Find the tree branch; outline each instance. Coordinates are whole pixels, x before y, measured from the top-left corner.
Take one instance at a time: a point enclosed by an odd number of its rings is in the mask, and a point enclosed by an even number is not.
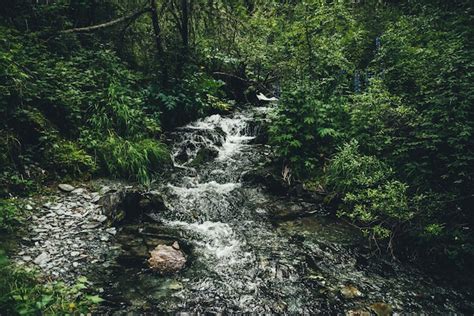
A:
[[[137,18],[143,14],[150,11],[150,8],[146,8],[139,11],[133,13],[129,15],[121,17],[117,19],[101,24],[86,27],[74,28],[61,31],[59,32],[62,34],[80,32],[91,32],[100,29],[110,27],[114,25],[125,21],[131,19],[135,19]]]

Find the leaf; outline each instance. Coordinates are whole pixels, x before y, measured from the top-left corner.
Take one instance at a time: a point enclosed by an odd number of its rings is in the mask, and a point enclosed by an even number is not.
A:
[[[104,299],[103,299],[97,295],[87,295],[86,298],[88,300],[92,303],[94,304],[98,304],[104,301]]]

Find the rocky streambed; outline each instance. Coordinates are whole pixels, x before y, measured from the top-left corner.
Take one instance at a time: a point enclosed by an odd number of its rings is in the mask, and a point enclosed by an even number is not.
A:
[[[192,313],[239,313],[243,312],[309,314],[388,315],[392,313],[472,314],[474,310],[472,292],[454,290],[448,281],[436,280],[411,266],[376,255],[356,229],[332,217],[316,195],[296,186],[290,189],[280,179],[263,167],[273,160],[271,148],[264,142],[263,123],[270,108],[256,107],[238,111],[229,116],[215,115],[197,121],[175,131],[170,137],[175,170],[148,189],[133,188],[121,183],[89,184],[75,188],[64,187],[48,202],[35,206],[38,210],[30,223],[32,230],[21,242],[21,249],[15,258],[17,262],[37,266],[49,275],[71,281],[79,274],[86,275],[98,286],[102,287],[105,300],[98,312],[111,314],[124,312],[141,313],[187,312]]]

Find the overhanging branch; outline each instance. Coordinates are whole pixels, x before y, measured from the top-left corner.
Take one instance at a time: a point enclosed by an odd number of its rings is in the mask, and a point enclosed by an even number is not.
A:
[[[139,11],[133,13],[129,15],[121,17],[117,19],[104,23],[96,25],[85,27],[76,28],[64,30],[59,32],[62,34],[81,32],[91,32],[96,30],[105,28],[110,27],[119,23],[126,21],[130,19],[135,19],[142,15],[143,14],[150,11],[150,8],[146,8]]]

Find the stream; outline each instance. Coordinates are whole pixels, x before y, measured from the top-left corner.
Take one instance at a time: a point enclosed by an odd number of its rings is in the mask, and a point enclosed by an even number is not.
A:
[[[371,310],[384,316],[384,312],[441,314],[452,313],[472,313],[472,304],[465,293],[459,293],[447,285],[434,280],[413,267],[376,255],[358,230],[332,217],[322,205],[295,197],[276,196],[261,186],[244,181],[245,175],[273,159],[270,146],[255,141],[259,131],[259,121],[264,120],[271,107],[251,107],[238,110],[230,115],[212,115],[177,129],[172,135],[172,151],[175,167],[173,173],[157,182],[154,189],[162,193],[167,210],[149,214],[121,226],[117,234],[118,246],[110,249],[112,255],[106,271],[97,271],[93,279],[103,287],[105,302],[99,311],[110,313],[128,312],[141,313],[185,312],[194,313],[232,313],[253,312],[257,313],[322,314],[353,313]],[[176,239],[187,256],[187,264],[183,271],[173,275],[162,275],[152,272],[147,266],[148,252],[160,243],[171,244]],[[305,216],[275,217],[275,210],[288,210],[305,208]],[[199,159],[204,148],[211,153],[212,159]]]

